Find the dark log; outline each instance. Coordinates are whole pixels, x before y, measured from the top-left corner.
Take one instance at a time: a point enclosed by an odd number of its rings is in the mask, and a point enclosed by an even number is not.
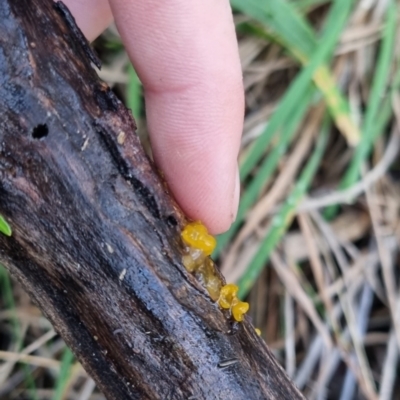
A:
[[[210,297],[202,284],[181,265],[182,245],[180,235],[185,219],[140,146],[131,114],[99,78],[90,63],[99,63],[65,6],[50,0],[0,0],[0,214],[9,222],[13,233],[11,237],[0,235],[0,261],[22,284],[109,399],[222,399],[226,400],[299,399],[303,397],[289,380],[248,320],[235,325]]]

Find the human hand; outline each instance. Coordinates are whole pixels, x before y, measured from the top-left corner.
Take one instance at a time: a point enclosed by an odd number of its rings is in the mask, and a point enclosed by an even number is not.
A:
[[[194,220],[201,220],[213,235],[228,229],[235,217],[238,205],[240,188],[237,164],[237,160],[243,123],[244,101],[241,70],[233,21],[228,0],[144,0],[63,0],[75,17],[78,25],[89,40],[96,38],[111,22],[114,17],[125,46],[144,88],[147,120],[154,157],[177,201],[187,216]]]

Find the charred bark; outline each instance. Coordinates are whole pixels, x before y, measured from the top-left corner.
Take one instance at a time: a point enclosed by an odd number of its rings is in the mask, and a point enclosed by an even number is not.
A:
[[[302,398],[247,320],[235,326],[209,297],[205,289],[181,264],[182,248],[180,233],[185,221],[139,144],[132,115],[99,78],[91,64],[99,63],[65,7],[50,0],[0,0],[0,212],[10,224],[13,232],[11,238],[0,234],[0,261],[22,284],[109,399],[227,399],[244,400]]]

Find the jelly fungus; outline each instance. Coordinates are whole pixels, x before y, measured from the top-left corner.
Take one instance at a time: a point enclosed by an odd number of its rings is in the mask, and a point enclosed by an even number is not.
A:
[[[233,284],[228,284],[224,286],[223,286],[220,293],[219,304],[222,308],[226,309],[230,309],[234,300],[236,297],[239,287]]]
[[[249,304],[241,301],[237,298],[238,288],[235,284],[222,285],[222,281],[211,258],[208,257],[213,251],[216,245],[216,241],[214,237],[209,234],[206,227],[200,222],[191,222],[185,226],[181,234],[182,239],[186,246],[182,259],[183,264],[188,271],[194,274],[207,290],[212,300],[217,302],[221,308],[229,310],[234,320],[239,322],[243,320],[243,315],[249,310]]]
[[[193,222],[186,225],[181,235],[184,242],[191,247],[195,249],[201,250],[208,256],[212,253],[216,245],[216,241],[214,237],[208,234],[207,228],[200,222]]]
[[[240,301],[237,297],[238,290],[238,286],[231,284],[223,286],[220,293],[220,297],[218,301],[221,308],[230,309],[233,317],[236,321],[240,322],[243,320],[243,316],[249,309],[249,304],[245,302]]]
[[[236,321],[241,322],[243,319],[244,314],[249,310],[249,303],[240,301],[239,299],[235,298],[232,304],[231,312],[233,317]]]

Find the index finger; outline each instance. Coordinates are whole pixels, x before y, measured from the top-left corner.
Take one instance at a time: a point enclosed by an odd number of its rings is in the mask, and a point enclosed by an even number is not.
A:
[[[235,33],[230,6],[228,0],[171,0],[167,1],[151,0],[110,0],[111,8],[118,28],[128,52],[144,86],[147,118],[155,160],[164,173],[167,181],[176,199],[187,215],[193,219],[203,221],[212,233],[219,233],[228,229],[236,214],[239,195],[239,184],[237,174],[237,158],[243,121],[244,106],[242,78]]]

